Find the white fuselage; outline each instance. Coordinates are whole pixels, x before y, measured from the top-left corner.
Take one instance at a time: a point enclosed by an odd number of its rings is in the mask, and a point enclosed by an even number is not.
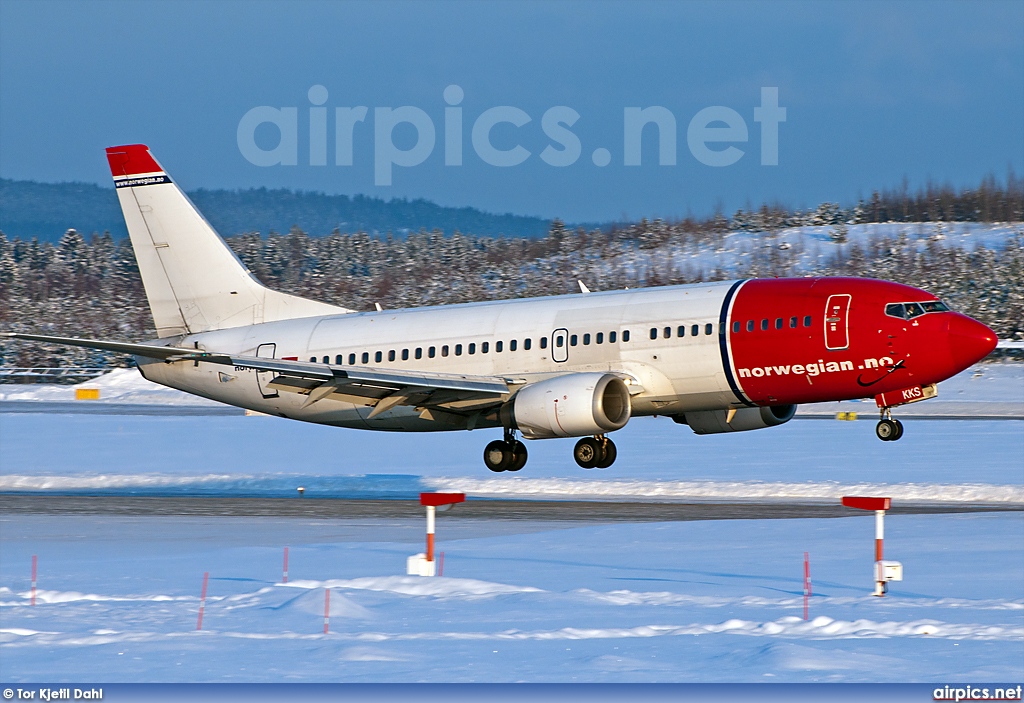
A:
[[[632,415],[675,414],[687,411],[722,409],[740,404],[724,373],[718,326],[724,301],[733,281],[679,286],[292,319],[188,335],[176,341],[176,345],[233,354],[294,359],[323,363],[503,377],[513,386],[568,372],[609,371],[631,376]],[[272,375],[205,363],[166,363],[140,358],[142,374],[152,381],[222,402],[280,416],[331,425],[380,430],[449,430],[462,428],[421,418],[416,408],[401,405],[367,420],[372,408],[329,398],[304,408],[305,396],[293,393],[278,393],[266,386]]]

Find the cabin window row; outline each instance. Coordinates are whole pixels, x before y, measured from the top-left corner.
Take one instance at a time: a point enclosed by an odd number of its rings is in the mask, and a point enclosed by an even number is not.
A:
[[[616,331],[609,331],[606,336],[604,332],[590,333],[585,333],[581,335],[575,334],[569,335],[569,346],[579,346],[582,339],[582,345],[588,346],[593,343],[599,345],[604,344],[607,338],[607,343],[612,344],[617,343],[619,336]],[[623,343],[630,341],[630,334],[629,330],[622,330],[621,337]],[[555,346],[560,348],[563,344],[563,336],[555,335]]]
[[[453,351],[455,356],[470,355],[491,353],[492,347],[491,342],[440,345],[440,357],[449,357]],[[385,352],[379,351],[373,352],[372,357],[370,352],[365,351],[358,354],[354,352],[348,354],[348,365],[367,364],[373,359],[373,363],[384,363]],[[573,334],[569,336],[569,346],[579,346],[581,336],[583,345],[590,345],[592,340],[597,344],[604,344],[606,337],[602,331],[593,335],[586,333],[582,335]],[[390,350],[386,353],[387,361],[394,362],[399,358],[403,361],[410,360],[410,349],[406,348],[400,351]],[[499,340],[493,343],[493,353],[501,353],[505,351],[505,343]],[[431,346],[426,349],[426,357],[432,359],[438,357],[438,347]],[[411,357],[417,360],[424,358],[424,348],[418,347],[411,352]],[[519,340],[512,339],[508,343],[508,351],[513,352],[520,350]],[[532,338],[524,338],[521,347],[525,352],[531,350],[533,346]],[[619,335],[615,330],[607,334],[607,343],[616,343]],[[345,354],[339,354],[334,357],[335,365],[343,365],[345,361]],[[540,349],[547,349],[549,344],[547,337],[541,337],[538,345]],[[555,338],[555,346],[562,347],[565,343],[564,336],[558,334]],[[628,342],[631,334],[625,329],[621,334],[622,342]],[[319,361],[324,364],[330,364],[330,355],[324,355]],[[318,362],[318,357],[312,355],[309,360],[312,364]]]
[[[745,324],[746,331],[751,332],[758,328],[763,331],[769,330],[772,326],[770,319],[764,318],[758,323],[754,320],[747,320]],[[787,322],[785,318],[780,317],[774,319],[774,329],[781,330],[787,326]],[[793,329],[798,328],[800,321],[799,316],[793,316],[788,318],[788,328]],[[739,321],[734,321],[732,325],[732,333],[739,333],[745,326]],[[806,328],[811,327],[812,323],[812,316],[808,315],[803,317],[802,326]]]
[[[714,334],[714,324],[710,323],[705,324],[679,325],[675,327],[675,336],[681,338],[687,336],[687,330],[689,330],[689,336],[695,337],[700,336],[703,328],[703,335],[708,336]],[[654,327],[650,328],[649,336],[651,340],[656,340],[660,336],[666,339],[673,337],[673,326],[665,326],[662,328]]]

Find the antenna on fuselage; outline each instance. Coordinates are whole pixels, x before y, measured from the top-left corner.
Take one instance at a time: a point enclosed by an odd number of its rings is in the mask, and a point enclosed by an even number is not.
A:
[[[591,293],[591,290],[586,286],[582,280],[577,280],[578,284],[580,288],[582,294],[587,294]]]

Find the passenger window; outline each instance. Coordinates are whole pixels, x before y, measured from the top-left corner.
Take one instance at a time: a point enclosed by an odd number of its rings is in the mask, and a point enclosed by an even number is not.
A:
[[[555,340],[556,347],[560,348],[563,347],[564,343],[564,338],[562,335],[558,335]]]
[[[409,358],[409,350],[407,349],[403,349],[401,355],[401,359],[406,362]]]
[[[309,361],[312,363],[316,363],[318,357],[312,356]]]
[[[603,343],[604,339],[604,334],[601,332],[597,333],[596,334],[595,339],[595,343],[599,345]]]
[[[511,339],[509,345],[509,349],[512,353],[513,352],[517,350],[517,340],[513,339]]]
[[[489,342],[485,342],[481,343],[481,353],[485,354],[489,352]]]
[[[652,327],[650,330],[650,339],[652,340],[656,340],[658,335],[657,328]]]
[[[671,334],[672,332],[671,327],[665,327],[663,330],[663,337],[667,339],[667,338],[671,338]]]
[[[775,322],[775,328],[781,330],[783,327],[783,319],[781,318],[777,318]]]
[[[570,346],[577,346],[578,342],[578,335],[574,334],[570,336]]]
[[[523,343],[524,350],[530,350],[532,346],[532,340],[531,338],[527,338],[525,339],[524,340],[524,345]]]
[[[622,335],[622,342],[627,344],[630,340],[630,331],[628,330],[623,330]]]
[[[542,337],[540,340],[540,348],[542,349],[546,349],[548,344],[548,340],[547,337]]]
[[[610,331],[608,339],[610,344],[611,343],[615,343],[617,334],[615,331]]]
[[[335,358],[335,364],[338,365],[342,365],[343,363],[343,356],[342,354],[338,354]]]
[[[763,331],[768,330],[769,326],[769,320],[767,319],[762,319],[761,324],[761,330]]]
[[[322,363],[326,365],[330,363],[330,357],[326,355],[322,357]]]
[[[415,359],[418,359],[416,360],[422,359],[422,348],[416,348],[414,354]]]
[[[376,351],[375,354],[375,362],[379,363],[383,361],[383,356],[382,351]]]
[[[798,322],[798,317],[794,316],[790,318],[789,326],[792,330],[793,329],[797,328]]]
[[[428,357],[431,358],[435,358],[436,354],[436,347],[432,346],[428,348]]]
[[[355,365],[356,363],[356,355],[355,353],[351,353],[350,352],[348,361],[349,365]]]
[[[685,337],[686,330],[686,326],[684,325],[679,325],[677,329],[677,336],[680,337]]]
[[[449,346],[447,345],[443,345],[441,349],[441,356],[446,358],[449,354]]]
[[[808,315],[804,317],[803,324],[804,327],[811,327],[812,317]]]
[[[695,324],[691,326],[691,336],[698,336],[699,334],[699,325]]]
[[[476,344],[471,342],[468,346],[468,352],[470,355],[474,355],[476,351]]]
[[[709,323],[705,323],[705,335],[711,335],[713,332],[713,324]]]
[[[498,340],[495,344],[495,349],[496,353],[499,353],[503,351],[503,342]]]
[[[388,355],[388,361],[391,362],[395,361],[396,355],[396,354],[395,350],[389,350]]]
[[[589,345],[591,340],[591,336],[588,332],[583,335],[583,344],[585,345]]]
[[[456,344],[455,347],[455,355],[457,356],[461,356],[462,354],[463,348],[462,344]]]
[[[739,333],[740,331],[741,323],[738,321],[734,321],[732,327],[732,332],[735,333]]]
[[[924,314],[924,310],[920,304],[916,303],[908,303],[904,305],[906,311],[906,315],[907,319],[912,319],[916,317]]]
[[[369,353],[367,352],[363,352],[361,356],[361,361],[364,365],[369,363]]]
[[[748,320],[746,324],[746,329],[749,333],[750,332],[754,331],[754,321],[752,320]]]

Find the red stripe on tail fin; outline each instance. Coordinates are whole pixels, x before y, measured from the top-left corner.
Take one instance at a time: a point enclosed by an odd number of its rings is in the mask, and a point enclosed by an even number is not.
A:
[[[147,146],[140,144],[110,147],[106,149],[106,153],[113,177],[118,177],[146,173],[162,172],[163,170],[151,155]]]

